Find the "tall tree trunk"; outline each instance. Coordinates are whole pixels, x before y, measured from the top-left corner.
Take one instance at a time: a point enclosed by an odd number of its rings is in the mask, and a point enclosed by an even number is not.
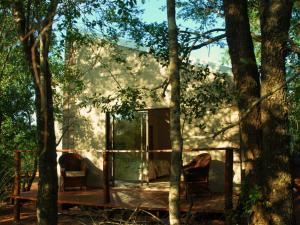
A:
[[[38,193],[37,210],[38,224],[43,225],[53,225],[57,224],[57,195],[58,187],[57,174],[56,147],[54,127],[53,106],[51,79],[51,74],[48,63],[49,33],[46,33],[40,37],[40,65],[39,84],[38,84],[40,92],[41,114],[39,123],[41,127],[38,134],[39,136],[38,140],[39,150],[39,174]]]
[[[293,224],[293,209],[292,186],[292,180],[290,168],[290,156],[288,126],[288,115],[287,92],[287,88],[282,88],[270,97],[262,101],[262,111],[261,118],[263,126],[263,140],[262,144],[263,148],[264,172],[263,176],[265,185],[264,193],[264,197],[268,205],[267,209],[270,224]],[[262,45],[261,53],[262,63],[261,95],[264,95],[285,84],[286,76],[285,59],[287,50],[286,46],[288,38],[288,33],[290,25],[291,13],[293,2],[292,0],[277,0],[269,1],[261,0],[261,23]]]
[[[260,96],[260,78],[254,53],[254,49],[250,29],[247,6],[247,1],[224,0],[224,6],[226,26],[226,34],[232,66],[232,70],[234,77],[235,85],[238,92],[238,106],[240,117],[244,119],[240,122],[240,148],[245,164],[243,174],[243,188],[239,207],[243,208],[243,205],[249,197],[249,193],[250,189],[256,186],[261,186],[259,180],[258,171],[260,171],[261,146],[261,132],[260,109],[259,105],[253,107],[253,103],[259,100]],[[253,213],[251,217],[251,224],[265,224],[261,207],[254,205],[252,207]],[[244,114],[251,109],[251,110],[244,118]]]
[[[51,79],[51,74],[48,63],[49,43],[53,19],[57,8],[58,1],[52,0],[49,4],[48,13],[45,17],[38,32],[39,33],[37,37],[30,33],[29,27],[34,27],[35,25],[30,23],[36,19],[38,22],[40,18],[31,18],[30,10],[33,5],[28,5],[27,15],[25,16],[23,1],[14,1],[13,3],[14,16],[21,42],[22,42],[25,55],[34,79],[36,94],[36,103],[38,148],[39,164],[39,178],[37,204],[37,214],[38,224],[43,225],[57,225],[57,191],[58,187],[57,182],[57,172],[56,151],[54,125]]]
[[[180,193],[179,186],[181,173],[182,161],[182,140],[180,124],[180,85],[179,64],[178,51],[177,30],[175,14],[175,0],[167,0],[168,33],[169,41],[169,73],[171,88],[171,98],[170,121],[170,136],[172,149],[171,162],[170,186],[169,195],[169,219],[171,225],[180,225],[180,214],[179,201]]]

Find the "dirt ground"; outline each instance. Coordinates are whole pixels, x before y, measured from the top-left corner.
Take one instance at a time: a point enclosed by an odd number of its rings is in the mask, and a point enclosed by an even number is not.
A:
[[[21,223],[19,224],[26,225],[32,225],[36,224],[36,215],[35,208],[34,204],[30,203],[26,203],[22,206],[21,211]],[[14,224],[13,219],[13,206],[11,205],[3,205],[0,209],[0,224],[3,225],[7,225]],[[59,225],[65,225],[70,224],[75,225],[90,224],[92,223],[85,223],[81,218],[77,218],[77,216],[71,215],[65,215],[60,213],[59,216]]]
[[[157,215],[144,212],[134,211],[129,211],[122,209],[116,210],[101,210],[97,209],[85,208],[74,207],[68,209],[60,210],[58,217],[58,225],[99,225],[106,224],[141,225],[162,225],[160,224],[168,225],[168,215],[165,213],[160,213],[160,215]],[[188,224],[193,225],[224,225],[224,219],[219,215],[193,215],[189,217]],[[21,220],[20,224],[25,225],[36,225],[36,218],[35,205],[27,202],[22,205],[21,216]],[[0,208],[0,225],[9,225],[14,224],[13,219],[13,205],[2,205]],[[182,224],[187,224],[186,215],[183,215]],[[160,220],[159,218],[155,216],[159,216]]]
[[[168,225],[168,217],[167,213],[154,214],[138,211],[130,211],[122,209],[104,210],[89,208],[69,207],[68,209],[64,208],[59,210],[58,219],[58,225],[98,225],[102,224],[145,225]],[[219,215],[198,215],[196,214],[189,217],[188,224],[191,225],[224,225],[224,219]],[[27,202],[22,205],[21,214],[21,225],[36,225],[36,216],[35,205],[31,202]],[[295,196],[294,203],[296,225],[300,225],[300,167],[296,170],[297,172],[295,182]],[[14,224],[13,219],[13,205],[0,205],[0,225],[10,225]],[[187,215],[183,215],[182,224],[187,224]]]
[[[72,207],[67,209],[60,209],[58,216],[58,225],[98,225],[102,224],[145,225],[168,225],[168,217],[167,213],[153,214],[147,214],[144,212],[130,211],[122,209],[116,210],[104,210],[89,208]],[[188,224],[191,225],[225,225],[224,219],[219,215],[213,215],[193,215],[189,217]],[[36,216],[35,205],[30,202],[22,204],[21,213],[21,225],[36,225]],[[0,205],[0,225],[10,225],[15,224],[13,220],[13,205]],[[300,190],[295,195],[295,209],[296,225],[300,225]],[[186,224],[187,218],[186,220],[187,215],[183,215],[182,224]],[[298,182],[300,188],[300,178]],[[159,216],[159,220],[157,216]]]

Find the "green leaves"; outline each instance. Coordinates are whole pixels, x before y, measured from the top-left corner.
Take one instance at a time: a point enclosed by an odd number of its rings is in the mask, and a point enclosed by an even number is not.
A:
[[[248,191],[243,193],[247,193],[247,196],[242,196],[243,201],[242,216],[248,217],[249,216],[252,214],[253,210],[252,206],[253,206],[261,200],[262,200],[262,192],[261,188],[257,185],[256,185],[252,187],[245,187],[247,190]]]
[[[16,33],[14,24],[11,13],[8,9],[0,9],[0,19],[2,22],[0,32],[0,162],[0,177],[2,177],[0,184],[0,199],[5,198],[6,191],[11,190],[13,171],[13,162],[12,158],[14,149],[36,149],[36,128],[33,124],[34,104],[34,92],[33,83],[21,48],[18,42],[18,36]]]
[[[104,96],[100,94],[94,94],[94,96],[84,98],[82,102],[81,101],[81,106],[86,107],[92,105],[95,107],[100,108],[102,112],[111,112],[120,115],[124,118],[128,119],[132,119],[134,117],[134,113],[139,109],[143,109],[146,105],[145,98],[145,92],[142,91],[136,88],[127,87],[126,89],[119,89],[115,95],[116,96]]]
[[[206,115],[211,114],[215,114],[220,107],[225,104],[230,104],[233,99],[233,94],[231,90],[232,81],[229,75],[224,73],[215,73],[211,72],[208,66],[204,67],[200,65],[195,66],[191,65],[181,69],[183,69],[181,75],[182,76],[181,83],[181,110],[183,114],[186,121],[190,123],[195,119],[202,119]],[[199,124],[200,128],[205,128],[203,124]]]

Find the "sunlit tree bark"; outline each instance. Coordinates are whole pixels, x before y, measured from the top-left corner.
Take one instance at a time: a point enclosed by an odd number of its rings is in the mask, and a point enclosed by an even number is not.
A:
[[[178,50],[177,31],[175,11],[175,0],[167,0],[167,6],[168,28],[169,50],[169,73],[171,88],[171,98],[170,121],[170,134],[172,150],[171,163],[170,187],[169,196],[169,219],[171,225],[180,225],[180,220],[179,197],[180,196],[179,189],[182,161],[182,141],[180,125],[180,86],[179,65]]]
[[[287,96],[285,59],[287,51],[287,44],[293,0],[280,0],[266,1],[262,0],[260,4],[261,9],[261,33],[262,37],[261,60],[261,72],[262,76],[261,81],[261,94],[264,95],[281,86],[285,86],[271,96],[262,101],[262,109],[261,116],[263,127],[263,140],[262,144],[263,150],[263,162],[264,194],[264,198],[267,205],[267,213],[269,224],[284,225],[293,224],[293,209],[292,186],[292,180],[290,168],[290,152],[288,126],[288,111]]]
[[[259,78],[256,65],[250,31],[246,1],[242,1],[224,0],[224,6],[226,18],[226,23],[227,37],[232,63],[233,71],[239,93],[238,104],[241,114],[247,109],[251,108],[251,104],[260,99],[260,96],[266,96],[272,92],[272,96],[262,99],[260,107],[253,108],[246,118],[241,123],[241,148],[245,151],[246,165],[246,187],[248,188],[254,185],[258,185],[262,194],[262,198],[258,203],[254,204],[250,224],[293,224],[293,215],[292,182],[290,167],[289,137],[288,132],[288,109],[287,104],[285,84],[286,80],[285,67],[286,46],[288,38],[288,32],[290,24],[291,12],[293,1],[284,0],[266,1],[260,1],[262,43],[261,68],[261,82],[260,95],[258,93],[259,87]]]
[[[247,6],[247,1],[224,0],[224,7],[226,26],[226,35],[228,44],[235,84],[238,94],[238,106],[240,117],[243,117],[247,110],[252,107],[253,103],[259,100],[260,96],[260,78],[254,53],[254,49],[250,29]],[[260,170],[261,158],[261,131],[260,106],[258,103],[244,118],[240,124],[240,149],[244,159],[243,183],[244,181],[239,207],[244,208],[243,204],[249,200],[249,192],[251,188],[261,186],[260,176],[256,176]],[[252,206],[253,212],[251,218],[251,224],[264,224],[264,214],[261,207],[257,204]]]

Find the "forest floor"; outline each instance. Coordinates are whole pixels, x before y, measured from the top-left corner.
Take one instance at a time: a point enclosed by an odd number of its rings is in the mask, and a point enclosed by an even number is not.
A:
[[[107,210],[103,210],[88,208],[84,208],[75,207],[63,210],[59,209],[58,220],[58,225],[96,225],[109,224],[132,225],[164,225],[168,224],[168,215],[165,213],[160,213],[159,218],[155,215],[150,213],[121,209]],[[224,219],[221,215],[215,214],[210,214],[206,215],[202,214],[195,214],[190,216],[189,220],[186,219],[186,215],[183,215],[182,224],[199,225],[224,225]],[[36,215],[35,206],[33,203],[27,202],[22,205],[21,222],[20,224],[25,225],[36,225]],[[13,205],[2,205],[2,208],[0,205],[0,225],[9,225],[14,224],[13,219]]]
[[[163,212],[158,215],[157,213],[152,214],[148,212],[122,209],[106,209],[106,210],[87,207],[74,207],[59,209],[58,220],[58,225],[98,225],[102,224],[137,225],[168,225],[168,214]],[[189,216],[183,213],[182,224],[197,225],[223,225],[225,224],[223,216],[219,214],[193,214]],[[36,225],[36,214],[35,205],[31,202],[24,202],[22,206],[21,215],[21,225]],[[295,186],[294,205],[296,225],[300,225],[300,167],[296,169],[295,178]],[[14,224],[13,219],[13,205],[6,204],[0,205],[0,225],[9,225]]]
[[[73,207],[68,209],[60,209],[58,216],[58,225],[98,225],[102,224],[139,225],[164,225],[168,224],[168,215],[165,213],[160,213],[158,219],[158,215],[139,211],[120,209],[103,210],[99,209],[83,207],[84,208],[77,207]],[[225,225],[224,218],[218,214],[194,214],[190,216],[187,222],[187,215],[183,215],[182,224],[197,225]],[[26,202],[22,205],[21,222],[22,225],[36,225],[36,214],[35,205],[31,202]],[[13,219],[13,205],[5,204],[0,205],[0,225],[10,225],[14,224]],[[295,208],[296,225],[300,225],[300,190],[299,188],[295,195]],[[296,180],[296,186],[300,187],[300,178]]]

